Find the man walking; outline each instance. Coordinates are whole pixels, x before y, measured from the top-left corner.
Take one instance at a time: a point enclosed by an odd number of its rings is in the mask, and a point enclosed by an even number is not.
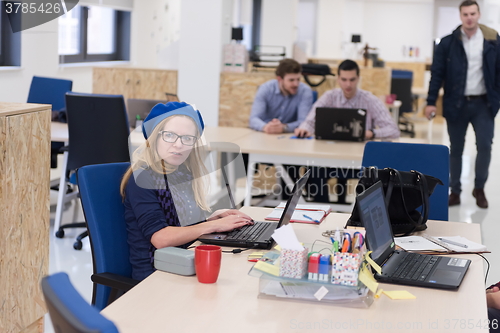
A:
[[[436,109],[435,105],[441,85],[444,89],[443,106],[443,115],[446,119],[450,141],[450,181],[451,193],[449,197],[449,207],[460,204],[462,160],[466,131],[470,122],[473,126],[476,138],[477,154],[475,165],[475,185],[472,194],[476,199],[476,204],[483,209],[489,206],[484,192],[484,188],[488,175],[494,131],[494,119],[500,107],[500,37],[496,31],[488,27],[478,23],[480,16],[479,6],[475,0],[464,0],[459,7],[462,24],[450,35],[444,37],[436,48],[431,69],[431,77],[426,107],[424,111],[426,117],[430,119],[435,115]]]

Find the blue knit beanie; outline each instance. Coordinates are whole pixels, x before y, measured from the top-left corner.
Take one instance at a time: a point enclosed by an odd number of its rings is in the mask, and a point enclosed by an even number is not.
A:
[[[184,115],[192,118],[196,125],[200,136],[202,135],[204,128],[204,124],[203,119],[199,111],[194,109],[193,106],[184,102],[168,102],[165,104],[160,103],[154,106],[144,121],[142,127],[143,134],[146,139],[150,136],[156,126],[163,120],[168,117],[175,115]]]

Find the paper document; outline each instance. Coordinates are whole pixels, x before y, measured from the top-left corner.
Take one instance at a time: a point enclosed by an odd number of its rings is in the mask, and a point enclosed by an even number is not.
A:
[[[427,251],[432,252],[448,252],[448,249],[441,246],[423,237],[419,236],[407,236],[403,237],[395,237],[395,244],[404,250],[409,251],[423,252]]]

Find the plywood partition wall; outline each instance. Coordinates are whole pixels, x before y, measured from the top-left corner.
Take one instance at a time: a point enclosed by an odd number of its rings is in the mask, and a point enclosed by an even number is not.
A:
[[[43,317],[46,311],[40,286],[40,279],[48,273],[50,205],[49,197],[50,167],[50,126],[51,110],[50,105],[0,103],[0,332],[43,332]]]
[[[273,72],[258,72],[240,73],[222,72],[221,76],[219,106],[219,126],[242,127],[248,127],[250,113],[254,98],[258,88],[262,84],[276,77]],[[336,77],[328,76],[327,80],[319,86],[312,89],[318,91],[318,98],[326,91],[335,88]],[[315,81],[319,77],[311,77],[311,81]]]

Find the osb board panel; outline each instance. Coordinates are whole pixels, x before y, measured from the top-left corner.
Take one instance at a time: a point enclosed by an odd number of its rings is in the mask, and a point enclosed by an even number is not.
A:
[[[125,100],[133,97],[134,85],[133,75],[134,71],[132,69],[124,68],[93,68],[93,93],[100,94],[120,94],[124,96]]]
[[[423,62],[386,62],[385,65],[390,68],[393,69],[405,70],[409,70],[413,72],[413,87],[424,87],[426,64]]]
[[[219,126],[242,127],[248,127],[250,113],[254,98],[258,88],[262,84],[276,77],[274,72],[260,72],[240,73],[222,72],[221,76],[219,106]],[[330,75],[324,83],[314,89],[318,91],[318,98],[326,91],[334,88],[336,79]],[[318,78],[313,78],[312,81],[314,81]]]
[[[147,69],[125,68],[101,68],[97,67],[93,69],[93,92],[101,94],[119,94],[123,95],[125,99],[132,98],[155,99],[165,99],[165,92],[177,94],[177,71],[173,70],[159,70]]]
[[[50,109],[43,111],[5,117],[0,117],[0,279],[1,283],[0,294],[0,332],[19,332],[36,322],[46,313],[39,280],[48,273],[49,238],[49,214],[50,204],[49,199],[50,161]]]
[[[32,324],[26,328],[19,332],[20,333],[43,333],[44,331],[44,317],[42,317]]]
[[[23,114],[27,112],[34,112],[44,110],[51,107],[51,105],[44,104],[22,103],[18,103],[0,102],[0,116],[6,116],[19,114]]]

